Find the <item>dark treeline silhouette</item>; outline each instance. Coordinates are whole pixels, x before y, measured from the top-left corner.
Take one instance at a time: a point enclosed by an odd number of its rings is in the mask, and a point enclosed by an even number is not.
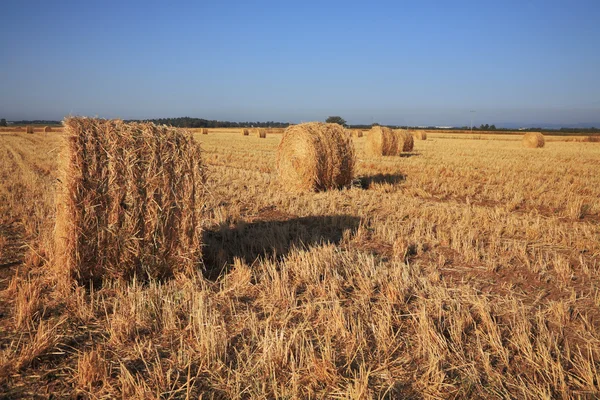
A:
[[[230,128],[253,127],[276,128],[286,128],[291,124],[289,123],[270,121],[262,122],[258,121],[254,122],[233,122],[227,121],[209,120],[201,118],[183,117],[176,118],[166,118],[139,120],[127,120],[127,122],[137,122],[144,121],[162,125],[185,128]],[[499,133],[536,131],[550,133],[554,135],[570,135],[575,134],[600,135],[600,128],[593,127],[585,128],[570,128],[550,129],[538,127],[534,127],[523,129],[498,128],[493,124],[481,124],[479,127],[475,126],[472,127],[468,126],[443,128],[433,126],[421,127],[401,125],[385,125],[393,129],[423,129],[435,131],[436,130],[463,130],[484,131],[495,131]],[[60,125],[61,121],[47,120],[22,120],[20,121],[11,121],[10,123],[16,125]],[[367,130],[374,126],[381,125],[377,123],[371,124],[363,124],[345,125],[351,129],[358,129]]]
[[[152,122],[156,124],[185,128],[227,128],[250,127],[283,128],[289,126],[289,123],[271,121],[263,122],[232,122],[226,121],[208,120],[200,118],[184,117],[179,117],[177,118],[166,118],[142,120],[148,122]],[[140,120],[128,120],[139,122]]]

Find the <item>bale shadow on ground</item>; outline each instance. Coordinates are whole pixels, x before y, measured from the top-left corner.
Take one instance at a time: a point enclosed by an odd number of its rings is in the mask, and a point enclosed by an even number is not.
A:
[[[205,275],[208,279],[215,280],[237,257],[250,265],[258,258],[276,257],[280,259],[286,255],[293,247],[306,248],[325,243],[340,244],[345,232],[353,233],[358,229],[361,219],[355,216],[345,215],[298,217],[288,217],[279,215],[276,219],[261,219],[250,222],[241,221],[234,225],[222,225],[203,231],[203,259],[206,270]]]
[[[406,176],[401,174],[391,174],[379,173],[379,174],[368,176],[363,176],[358,178],[359,186],[363,189],[369,189],[372,185],[379,184],[389,184],[393,185],[405,181]]]

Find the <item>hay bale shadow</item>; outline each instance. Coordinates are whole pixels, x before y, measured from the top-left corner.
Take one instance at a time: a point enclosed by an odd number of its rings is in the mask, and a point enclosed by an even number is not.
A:
[[[381,173],[376,175],[359,177],[359,186],[363,189],[369,189],[372,185],[379,184],[389,184],[393,185],[405,181],[406,176],[401,174],[387,174]]]
[[[345,232],[353,233],[358,229],[361,219],[357,217],[346,215],[295,217],[284,217],[280,215],[275,219],[261,219],[249,223],[241,221],[234,225],[222,225],[205,230],[203,236],[203,259],[205,267],[205,277],[212,280],[218,278],[227,267],[232,264],[235,258],[241,259],[250,265],[259,258],[275,257],[281,260],[293,247],[306,248],[325,243],[340,244]]]

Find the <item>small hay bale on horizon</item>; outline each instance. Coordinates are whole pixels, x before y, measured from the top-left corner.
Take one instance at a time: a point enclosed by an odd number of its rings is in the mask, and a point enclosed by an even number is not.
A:
[[[319,191],[350,186],[354,177],[356,159],[353,141],[345,131],[343,127],[337,124],[317,122],[309,122],[288,127],[285,131],[277,150],[277,166],[279,179],[283,186],[293,191]]]
[[[69,117],[64,120],[64,146],[60,160],[61,177],[56,200],[56,221],[54,231],[54,267],[63,282],[68,285],[74,281],[85,286],[101,282],[105,279],[163,279],[182,273],[191,273],[201,267],[202,223],[202,210],[205,202],[204,171],[200,148],[189,133],[180,129],[148,123],[126,123],[120,120],[107,120],[79,117]]]
[[[522,143],[524,147],[531,148],[543,148],[545,145],[545,139],[542,133],[540,132],[528,132],[523,136]]]
[[[208,128],[201,128],[201,134],[206,135],[208,135]]]
[[[52,128],[50,126],[46,126],[43,128],[43,132],[45,133],[52,132]]]
[[[247,128],[243,128],[245,129],[242,129],[242,135],[245,136],[249,136],[249,130]]]
[[[260,128],[256,130],[256,136],[259,138],[266,138],[267,133],[265,129]]]
[[[31,134],[35,133],[34,132],[34,127],[30,125],[27,125],[26,128],[26,133]]]

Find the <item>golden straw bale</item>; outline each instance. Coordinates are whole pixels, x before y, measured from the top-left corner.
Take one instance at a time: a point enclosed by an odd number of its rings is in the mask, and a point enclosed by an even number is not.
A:
[[[46,126],[43,128],[43,132],[48,133],[48,132],[52,132],[52,128],[50,126]]]
[[[543,135],[539,132],[528,132],[523,136],[522,143],[524,147],[533,148],[541,148],[545,146],[545,139]]]
[[[141,279],[166,278],[178,273],[195,271],[201,265],[202,211],[205,199],[204,174],[200,148],[189,133],[179,129],[147,123],[125,123],[120,120],[109,120],[69,117],[64,120],[65,142],[61,158],[61,185],[58,189],[56,222],[54,234],[55,268],[66,281],[74,280],[81,284],[98,283],[104,278],[129,279],[135,276]]]
[[[311,122],[291,126],[287,128],[278,147],[277,164],[279,179],[286,188],[297,191],[317,191],[343,187],[350,185],[354,177],[355,161],[355,152],[353,143],[351,138],[340,125],[331,123]]]
[[[353,136],[357,137],[358,138],[363,137],[363,131],[359,129],[355,130],[354,131]]]
[[[412,135],[406,131],[402,130],[396,130],[395,133],[397,134],[398,138],[398,151],[401,152],[410,152],[413,150],[414,146],[414,139]]]
[[[201,134],[206,135],[208,135],[208,128],[201,128]]]
[[[267,133],[265,129],[256,129],[256,136],[260,138],[266,138]]]
[[[26,133],[31,134],[35,133],[34,132],[34,127],[29,125],[27,125],[26,128]]]
[[[427,134],[425,131],[421,130],[416,130],[413,135],[415,139],[422,140],[427,140]]]
[[[399,154],[398,141],[398,135],[391,128],[380,126],[374,126],[368,133],[365,148],[366,153],[371,156],[390,156]]]
[[[249,136],[249,130],[245,128],[241,130],[243,131],[242,132],[243,136]]]

